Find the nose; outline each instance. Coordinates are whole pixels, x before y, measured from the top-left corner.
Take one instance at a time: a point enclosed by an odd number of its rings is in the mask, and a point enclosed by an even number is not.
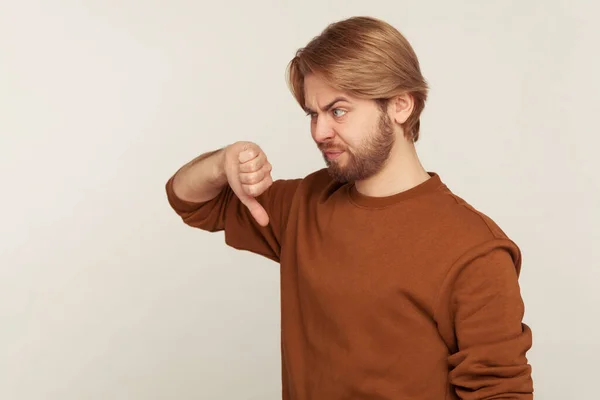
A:
[[[325,116],[318,117],[314,116],[315,119],[312,124],[312,135],[315,142],[320,143],[327,141],[332,139],[335,135],[334,129]]]

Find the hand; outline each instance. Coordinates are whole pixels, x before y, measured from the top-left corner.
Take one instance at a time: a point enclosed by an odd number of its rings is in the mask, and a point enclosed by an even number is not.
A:
[[[267,226],[269,222],[269,216],[263,207],[255,198],[259,196],[263,193],[271,186],[273,182],[271,174],[272,167],[265,154],[259,146],[251,142],[238,142],[228,146],[225,150],[225,171],[229,185],[240,200],[249,210],[254,219],[262,226]]]

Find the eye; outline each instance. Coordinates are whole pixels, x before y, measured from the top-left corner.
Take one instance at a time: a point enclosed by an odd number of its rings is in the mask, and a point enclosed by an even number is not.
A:
[[[345,110],[339,109],[334,109],[333,112],[334,116],[339,117],[343,116],[346,112]]]

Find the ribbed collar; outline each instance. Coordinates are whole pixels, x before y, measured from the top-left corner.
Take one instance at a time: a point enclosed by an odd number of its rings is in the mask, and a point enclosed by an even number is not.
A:
[[[359,207],[368,208],[380,208],[388,206],[422,195],[433,192],[437,190],[444,185],[439,175],[434,172],[428,172],[430,178],[420,184],[409,189],[392,195],[380,197],[367,196],[358,192],[354,184],[349,185],[348,193],[352,202]]]

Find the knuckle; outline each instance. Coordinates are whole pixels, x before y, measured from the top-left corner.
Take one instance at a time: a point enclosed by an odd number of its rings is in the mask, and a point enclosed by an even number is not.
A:
[[[263,171],[260,170],[255,173],[255,182],[260,182],[263,178],[264,180],[265,175]]]
[[[248,175],[248,183],[255,184],[261,181],[261,177],[259,172],[255,172]]]
[[[257,190],[256,186],[252,185],[247,185],[245,188],[247,195],[254,197],[257,195]]]
[[[260,159],[256,159],[258,160],[254,161],[253,168],[256,171],[260,171],[264,165],[264,161]]]

